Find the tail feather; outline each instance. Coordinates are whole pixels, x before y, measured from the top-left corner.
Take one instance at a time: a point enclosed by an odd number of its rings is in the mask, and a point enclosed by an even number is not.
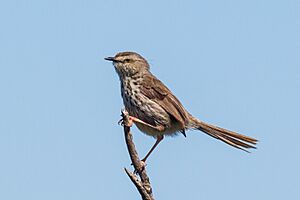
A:
[[[246,149],[250,149],[252,148],[256,149],[256,145],[258,141],[257,139],[247,136],[231,131],[212,125],[201,121],[191,116],[190,117],[191,121],[190,126],[192,128],[197,129],[209,135],[226,143],[238,149],[245,150],[243,151],[250,152]]]

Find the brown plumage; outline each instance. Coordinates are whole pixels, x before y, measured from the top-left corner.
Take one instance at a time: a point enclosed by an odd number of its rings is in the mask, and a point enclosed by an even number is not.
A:
[[[134,52],[122,52],[113,57],[104,58],[113,62],[116,71],[119,76],[121,84],[121,92],[124,104],[126,109],[132,117],[133,121],[141,131],[158,139],[144,159],[144,162],[157,145],[163,138],[164,135],[173,135],[179,132],[185,134],[186,129],[197,129],[236,148],[246,151],[250,148],[255,148],[257,141],[256,139],[240,134],[212,125],[199,120],[188,113],[180,102],[165,85],[150,72],[148,62],[140,55]]]

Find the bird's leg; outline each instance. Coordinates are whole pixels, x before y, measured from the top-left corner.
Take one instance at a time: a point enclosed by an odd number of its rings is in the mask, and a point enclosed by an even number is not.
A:
[[[155,143],[144,158],[141,161],[141,168],[139,169],[135,169],[134,173],[137,174],[139,172],[143,171],[145,169],[146,163],[147,158],[148,158],[153,151],[162,140],[163,140],[164,136],[163,135],[159,135],[161,136],[158,136],[156,141]]]
[[[152,125],[139,119],[135,117],[129,116],[129,122],[131,127],[133,122],[145,125],[146,126],[150,127],[157,130],[158,131],[162,132],[163,130],[164,132],[165,127],[161,125],[155,126]]]
[[[155,126],[154,126],[143,121],[137,118],[130,116],[129,115],[129,119],[130,123],[135,122],[135,123],[139,123],[152,128],[157,130],[161,132],[165,130],[165,127],[161,125]],[[159,143],[163,140],[164,136],[163,135],[159,135],[158,137],[157,135],[157,139],[155,143],[147,154],[141,161],[145,163],[146,160],[150,155]]]
[[[147,158],[148,158],[153,151],[162,140],[163,140],[164,136],[163,135],[159,135],[158,137],[157,135],[157,139],[155,143],[147,154],[141,161],[143,161],[145,163]]]
[[[124,109],[122,109],[121,113],[121,117],[122,117],[118,122],[119,126],[121,124],[123,126],[125,125],[124,122],[124,117],[128,117],[127,121],[129,122],[126,125],[127,126],[131,127],[133,124],[133,122],[145,125],[146,126],[150,127],[157,130],[157,131],[161,132],[165,130],[165,127],[163,125],[159,125],[155,126],[141,120],[135,117],[129,115],[127,111]]]

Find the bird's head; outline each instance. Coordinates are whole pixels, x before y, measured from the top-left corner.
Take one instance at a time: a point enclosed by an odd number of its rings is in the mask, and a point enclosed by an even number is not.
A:
[[[147,61],[142,56],[137,53],[133,52],[119,52],[121,53],[117,53],[114,57],[109,57],[105,58],[105,60],[112,61],[116,71],[120,77],[120,78],[129,77],[130,77],[138,73],[144,72],[149,70],[149,65]]]

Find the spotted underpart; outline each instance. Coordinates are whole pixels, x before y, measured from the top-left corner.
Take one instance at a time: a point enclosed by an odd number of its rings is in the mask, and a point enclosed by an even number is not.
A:
[[[135,117],[145,122],[154,126],[162,126],[167,129],[171,126],[170,121],[170,116],[166,112],[160,105],[153,101],[149,99],[141,93],[141,84],[143,80],[141,76],[135,76],[137,77],[125,78],[121,83],[121,93],[125,107],[131,116]],[[137,127],[146,134],[151,135],[155,137],[158,135],[162,135],[164,133],[158,133],[158,131],[149,127],[145,127],[137,124]],[[171,132],[168,134],[172,134],[172,130]]]

